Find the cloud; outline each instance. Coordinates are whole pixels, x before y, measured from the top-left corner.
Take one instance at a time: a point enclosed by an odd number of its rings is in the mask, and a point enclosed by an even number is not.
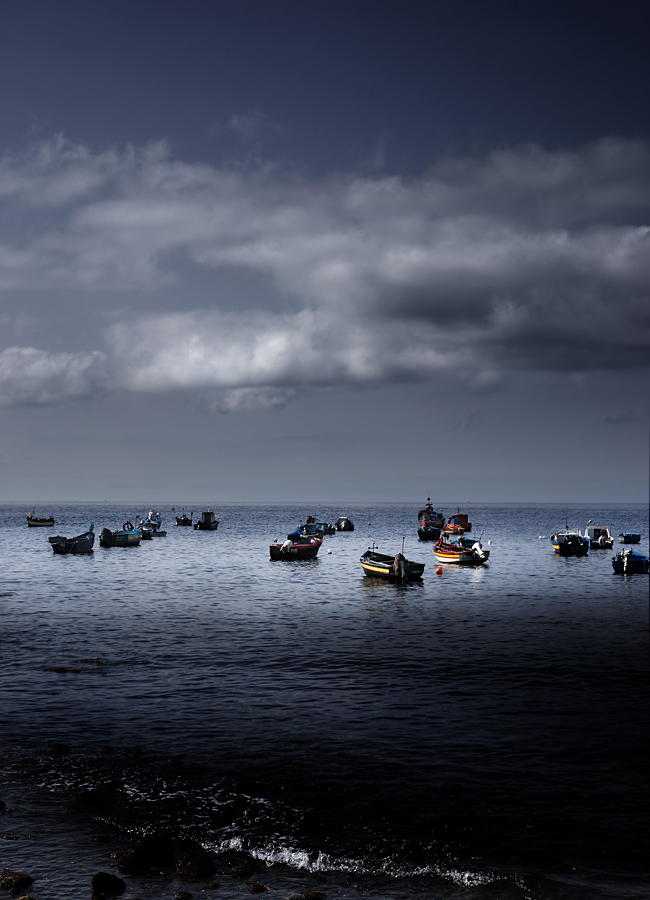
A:
[[[614,416],[607,415],[602,421],[607,424],[616,425],[625,425],[642,421],[632,410],[628,410],[618,415]]]
[[[122,386],[130,390],[224,390],[231,399],[220,399],[224,409],[275,402],[303,385],[426,379],[451,367],[474,390],[494,390],[511,371],[575,372],[647,366],[650,361],[650,143],[608,138],[571,151],[550,152],[534,145],[505,149],[481,159],[443,158],[418,178],[338,173],[318,179],[270,165],[242,168],[189,164],[173,159],[165,143],[96,153],[58,138],[0,158],[0,295],[13,299],[17,292],[63,290],[85,302],[108,292],[130,298],[149,296],[174,284],[180,295],[187,276],[179,259],[191,262],[205,289],[224,272],[247,273],[274,288],[275,309],[266,308],[261,291],[258,308],[226,312],[215,290],[210,308],[205,308],[206,289],[195,298],[190,287],[175,311],[157,315],[135,313],[108,328],[105,347]],[[65,396],[102,387],[98,357],[82,349],[70,358],[80,367]],[[255,111],[228,124],[243,134],[264,122]],[[25,396],[56,397],[58,393],[34,375]],[[6,396],[20,394],[14,381]],[[56,369],[55,356],[42,351]]]
[[[107,389],[108,385],[104,368],[105,354],[97,351],[88,353],[50,353],[31,348],[11,347],[0,353],[0,406],[14,405],[35,406],[91,397]]]

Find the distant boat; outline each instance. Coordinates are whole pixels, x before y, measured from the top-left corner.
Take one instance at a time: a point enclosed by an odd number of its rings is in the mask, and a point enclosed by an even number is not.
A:
[[[439,512],[434,510],[429,497],[427,497],[427,503],[424,509],[419,510],[418,515],[418,536],[420,540],[425,541],[438,540],[445,523],[444,516]]]
[[[175,517],[175,524],[178,526],[192,526],[192,514],[189,516],[186,515],[184,509],[181,515]]]
[[[142,538],[140,530],[134,527],[130,521],[124,522],[121,530],[110,531],[108,528],[103,528],[100,534],[100,546],[107,547],[125,547],[138,546]]]
[[[76,554],[89,553],[93,551],[95,537],[93,524],[92,523],[86,533],[70,538],[58,535],[49,537],[48,540],[52,547],[53,552],[57,554]]]
[[[49,527],[55,525],[55,520],[53,516],[45,517],[37,517],[33,511],[26,516],[27,525],[30,527]]]
[[[318,520],[313,516],[309,516],[306,520],[305,524],[299,526],[300,532],[306,535],[311,534],[319,535],[334,534],[336,530],[334,525]]]
[[[613,539],[607,527],[601,526],[598,522],[595,525],[591,524],[592,520],[587,523],[583,536],[589,540],[590,548],[595,549],[611,549],[613,546]]]
[[[283,543],[276,541],[270,545],[270,558],[275,561],[280,560],[299,560],[312,559],[316,557],[322,543],[322,538],[317,536],[307,537],[298,536],[294,533],[293,535],[289,535]]]
[[[552,536],[552,544],[555,555],[566,556],[587,556],[590,543],[588,538],[582,536],[580,531],[569,531],[568,526],[566,526],[564,531],[557,531]]]
[[[159,537],[166,536],[167,532],[161,529],[162,522],[160,514],[154,509],[151,509],[147,515],[146,519],[138,522],[137,528],[141,531],[143,538],[149,539],[157,536]]]
[[[396,554],[392,556],[376,552],[374,544],[359,558],[365,575],[400,582],[413,581],[421,578],[426,564],[412,561],[405,558],[402,552]]]
[[[460,534],[472,531],[472,525],[468,520],[468,516],[458,510],[456,514],[451,515],[444,526],[445,533]]]
[[[458,537],[456,541],[447,541],[443,537],[433,546],[433,551],[437,559],[442,562],[463,565],[481,565],[487,562],[490,554],[490,550],[484,550],[480,541],[468,538]]]
[[[345,516],[340,516],[336,521],[334,525],[336,531],[350,532],[354,530],[354,525],[351,519]]]
[[[194,530],[217,530],[220,520],[216,518],[214,512],[207,510],[202,513],[201,519],[194,524]]]
[[[640,543],[641,537],[640,533],[628,532],[624,532],[619,535],[618,539],[619,543],[632,544]]]
[[[614,573],[627,575],[632,574],[647,574],[650,570],[650,559],[647,557],[635,552],[630,549],[622,551],[614,556],[611,561]]]

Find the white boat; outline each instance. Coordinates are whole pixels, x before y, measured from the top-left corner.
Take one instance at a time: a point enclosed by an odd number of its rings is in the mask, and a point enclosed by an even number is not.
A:
[[[585,529],[583,536],[589,540],[590,549],[611,549],[613,546],[613,539],[610,532],[606,526],[602,526],[598,523],[592,525],[592,520],[589,520]]]

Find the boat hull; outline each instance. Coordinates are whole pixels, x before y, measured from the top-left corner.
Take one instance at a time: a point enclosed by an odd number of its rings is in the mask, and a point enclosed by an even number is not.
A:
[[[28,515],[26,518],[28,527],[51,527],[55,524],[55,520],[53,517],[45,518],[38,518]]]
[[[433,551],[437,559],[441,562],[452,564],[471,566],[477,566],[485,564],[489,560],[490,551],[484,550],[478,541],[463,543],[456,543],[446,542],[441,540],[433,547]]]
[[[192,527],[192,521],[191,517],[185,516],[184,515],[175,518],[175,522],[177,526],[187,526]]]
[[[441,529],[436,527],[419,527],[418,530],[418,536],[421,541],[436,541],[440,539],[441,533]]]
[[[618,539],[619,543],[632,544],[636,544],[640,542],[641,537],[640,533],[633,533],[627,532],[619,535]]]
[[[100,546],[107,548],[114,547],[129,547],[138,546],[142,538],[141,532],[137,529],[131,530],[117,530],[112,532],[108,529],[104,528],[100,534]]]
[[[611,560],[614,574],[628,575],[631,574],[647,574],[650,570],[650,559],[640,554],[629,551],[624,551],[615,555]]]
[[[567,557],[574,556],[579,557],[587,555],[589,550],[589,540],[578,535],[569,534],[558,536],[553,534],[552,542],[553,550],[556,555]]]
[[[316,557],[322,543],[322,538],[312,538],[302,541],[294,541],[288,540],[283,543],[275,542],[269,546],[271,560],[299,560],[312,559]]]
[[[424,573],[425,564],[407,560],[399,554],[393,557],[368,550],[360,559],[364,574],[371,577],[376,577],[391,581],[414,581],[420,579]],[[400,556],[404,566],[399,566]]]
[[[95,537],[94,531],[92,530],[72,538],[68,538],[59,535],[49,537],[48,540],[54,553],[63,555],[74,554],[74,555],[93,552]]]

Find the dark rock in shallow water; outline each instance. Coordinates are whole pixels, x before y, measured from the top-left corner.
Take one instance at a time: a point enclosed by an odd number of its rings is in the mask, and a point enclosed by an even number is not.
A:
[[[301,900],[326,900],[326,895],[324,892],[315,890],[305,891],[306,892],[301,893]]]
[[[165,835],[152,835],[144,838],[142,842],[117,855],[118,866],[126,871],[141,873],[164,869],[173,870],[175,866],[174,847],[172,841]]]
[[[109,807],[114,803],[116,791],[121,787],[121,783],[117,782],[111,782],[111,783],[79,792],[71,797],[64,805],[64,809],[75,810],[84,810]]]
[[[124,754],[129,757],[134,758],[138,758],[138,759],[143,757],[143,752],[140,748],[134,747],[129,746],[124,748]]]
[[[191,900],[193,894],[187,891],[179,890],[174,893],[173,896],[174,900]]]
[[[3,801],[0,800],[0,810],[4,810],[6,805]]]
[[[0,871],[0,887],[7,889],[12,894],[18,894],[22,889],[30,886],[33,882],[33,878],[26,874],[5,869]]]
[[[122,879],[110,873],[102,872],[98,872],[93,876],[91,884],[91,890],[93,897],[107,897],[119,895],[125,891],[126,885]]]
[[[217,882],[211,882],[207,884],[207,888],[211,890],[215,890],[219,888],[221,883]]]
[[[176,871],[184,875],[200,878],[206,878],[215,874],[216,870],[215,864],[211,858],[205,854],[196,852],[186,852],[181,857],[176,864]]]
[[[258,882],[254,882],[249,885],[250,893],[259,893],[268,890],[266,886]]]
[[[55,756],[67,754],[70,750],[70,746],[65,743],[52,740],[49,740],[46,745],[45,750],[48,755]]]

